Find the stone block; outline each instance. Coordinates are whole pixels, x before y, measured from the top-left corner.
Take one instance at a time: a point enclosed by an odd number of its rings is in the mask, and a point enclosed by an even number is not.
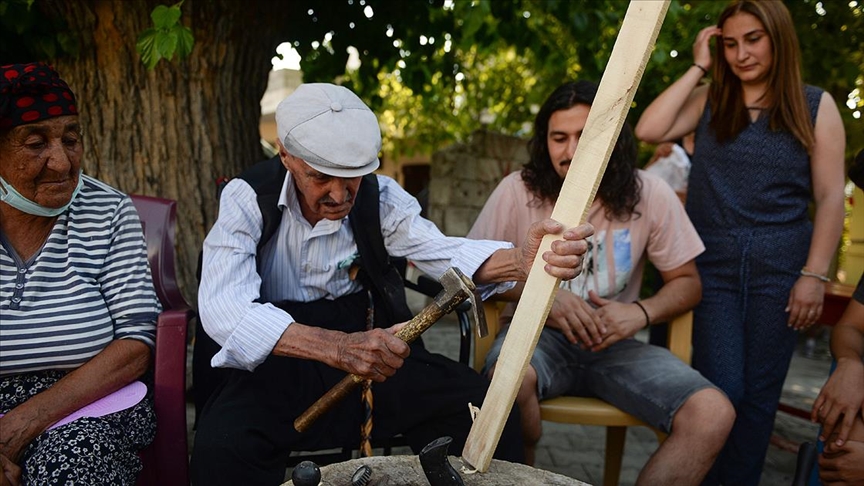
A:
[[[498,159],[489,157],[485,157],[476,161],[476,179],[483,182],[490,182],[496,184],[500,182],[505,176],[512,172],[520,170],[524,162],[520,161],[516,161],[509,159]]]
[[[359,466],[366,465],[371,468],[376,484],[383,486],[419,486],[428,485],[429,481],[425,476],[417,456],[388,456],[355,459],[321,467],[321,485],[340,485],[349,484],[352,476]],[[475,474],[459,473],[466,486],[496,486],[504,484],[562,486],[576,486],[585,485],[581,481],[556,473],[533,468],[525,465],[507,462],[493,459],[487,472]],[[462,471],[466,466],[459,457],[449,456],[449,461],[456,471]],[[294,484],[289,480],[285,485]]]
[[[428,219],[434,223],[440,229],[444,228],[446,216],[445,211],[442,207],[440,207],[431,204],[428,210]]]
[[[452,199],[452,186],[448,183],[446,179],[439,178],[430,180],[428,198],[429,207],[446,206],[450,204]]]
[[[470,208],[452,207],[447,210],[445,225],[441,229],[446,235],[464,237],[469,232],[478,213],[478,209]]]

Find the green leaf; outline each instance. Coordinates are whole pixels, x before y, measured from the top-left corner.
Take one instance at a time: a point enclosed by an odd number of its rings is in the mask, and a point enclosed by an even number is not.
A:
[[[40,37],[35,39],[35,42],[39,49],[43,52],[50,58],[56,57],[56,46],[52,38],[44,37]]]
[[[194,42],[192,30],[180,24],[182,0],[171,7],[163,5],[156,6],[151,13],[151,17],[154,27],[146,30],[139,36],[136,45],[136,49],[148,70],[152,70],[162,58],[173,60],[175,53],[184,59],[191,53]]]
[[[190,55],[194,46],[194,38],[192,30],[182,25],[178,25],[172,28],[172,34],[176,36],[177,40],[177,45],[176,45],[178,57],[184,58]]]
[[[161,58],[161,56],[156,47],[156,39],[158,34],[158,30],[150,28],[141,33],[136,44],[136,49],[148,70],[152,70]]]
[[[76,37],[74,37],[67,32],[61,32],[56,35],[56,40],[59,45],[63,51],[73,56],[77,56],[79,52],[79,45]]]
[[[467,9],[463,18],[464,22],[462,26],[461,33],[463,40],[472,40],[477,31],[483,26],[485,19],[485,15],[482,8],[475,7]]]
[[[160,32],[155,36],[155,44],[157,52],[165,59],[172,60],[177,46],[177,36],[170,33]]]
[[[179,4],[169,7],[162,5],[157,6],[151,13],[151,18],[156,29],[169,29],[178,23],[181,13]]]

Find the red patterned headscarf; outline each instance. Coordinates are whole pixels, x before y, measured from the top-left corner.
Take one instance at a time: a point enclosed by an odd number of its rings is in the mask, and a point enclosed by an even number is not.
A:
[[[67,84],[51,66],[41,62],[36,63],[18,64],[0,66],[0,130],[5,130],[21,125],[35,122],[59,116],[78,114],[75,97]]]

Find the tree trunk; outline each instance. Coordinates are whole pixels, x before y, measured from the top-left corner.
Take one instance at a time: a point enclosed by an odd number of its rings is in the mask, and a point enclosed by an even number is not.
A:
[[[49,16],[64,18],[79,47],[79,57],[53,60],[53,64],[77,95],[85,146],[83,171],[125,192],[178,200],[177,257],[178,278],[188,302],[196,302],[197,282],[195,271],[203,239],[216,218],[215,179],[220,176],[235,176],[243,168],[263,158],[259,140],[260,100],[265,90],[272,57],[282,34],[277,26],[285,24],[287,13],[274,2],[223,0],[185,0],[182,21],[193,30],[196,45],[187,60],[161,61],[152,72],[146,70],[135,49],[137,36],[152,25],[149,13],[164,0],[47,0],[36,4]]]

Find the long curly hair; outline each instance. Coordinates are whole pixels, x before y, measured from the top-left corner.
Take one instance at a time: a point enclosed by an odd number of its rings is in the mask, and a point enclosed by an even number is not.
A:
[[[528,142],[529,160],[522,168],[522,179],[538,201],[556,201],[562,187],[563,181],[555,170],[549,154],[547,140],[550,118],[554,112],[571,108],[578,104],[592,105],[597,92],[597,85],[589,81],[567,82],[558,88],[546,99],[534,121],[534,134]],[[602,200],[606,217],[611,220],[627,221],[634,215],[636,206],[640,200],[641,182],[636,171],[637,148],[634,136],[629,124],[625,123],[614,148],[596,195]]]

